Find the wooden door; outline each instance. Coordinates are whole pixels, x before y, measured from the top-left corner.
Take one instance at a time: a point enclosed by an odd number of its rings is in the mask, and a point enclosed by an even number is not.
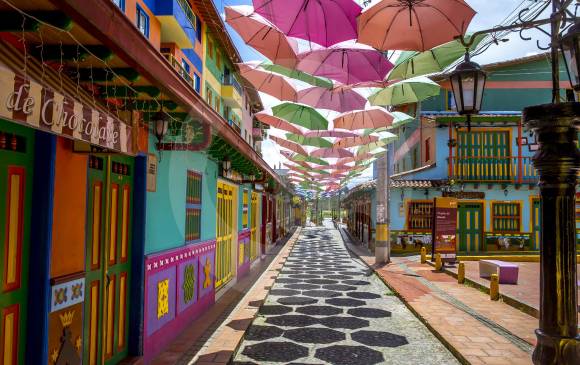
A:
[[[534,198],[532,201],[532,241],[534,250],[539,250],[541,243],[541,206],[540,199]]]
[[[261,254],[264,255],[266,254],[266,234],[268,219],[269,212],[268,207],[268,199],[267,195],[263,194],[262,195],[262,205],[261,203],[262,208],[261,213],[262,211],[261,221],[262,225],[261,226],[261,238],[260,242],[261,250]]]
[[[234,249],[234,206],[233,202],[234,194],[234,187],[221,181],[218,182],[217,197],[216,252],[215,261],[216,275],[216,281],[215,285],[216,289],[230,281],[233,277],[232,252],[236,252]]]
[[[91,155],[89,159],[88,182],[86,257],[86,285],[84,323],[83,363],[91,365],[102,364],[115,364],[127,356],[128,346],[128,319],[130,304],[129,289],[131,261],[131,221],[133,182],[133,158],[121,156]]]
[[[250,215],[251,213],[250,222],[251,233],[250,248],[250,260],[253,261],[258,257],[259,253],[259,240],[258,219],[258,194],[255,192],[251,192],[251,208]]]
[[[459,245],[458,251],[465,252],[476,252],[481,251],[483,240],[483,205],[480,203],[466,203],[460,202],[458,205],[457,241]]]
[[[7,365],[24,364],[26,337],[26,322],[28,291],[28,263],[30,244],[30,230],[34,152],[34,131],[30,129],[3,121],[0,125],[0,261],[2,265],[0,269],[0,364]]]

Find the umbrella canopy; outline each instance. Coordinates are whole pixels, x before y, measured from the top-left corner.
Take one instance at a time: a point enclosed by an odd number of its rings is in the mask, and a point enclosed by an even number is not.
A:
[[[384,106],[391,105],[397,105],[413,103],[427,99],[427,98],[439,95],[440,91],[440,86],[435,82],[424,76],[419,76],[414,78],[403,80],[378,91],[369,97],[370,105],[380,105]]]
[[[465,54],[465,48],[459,40],[454,40],[424,52],[406,51],[401,53],[395,64],[395,66],[388,75],[388,80],[395,80],[406,79],[414,77],[442,71]],[[476,37],[473,43],[469,49],[473,51],[486,36],[483,34]]]
[[[375,129],[378,128],[390,126],[393,120],[393,115],[383,108],[376,107],[365,110],[359,110],[343,114],[334,119],[334,127],[351,130],[371,128]]]
[[[302,132],[299,128],[288,122],[282,119],[266,113],[264,112],[260,112],[255,114],[257,120],[263,123],[271,126],[291,133],[298,134],[302,134]]]
[[[359,146],[367,144],[378,141],[380,139],[376,136],[368,135],[367,136],[363,136],[351,137],[341,139],[334,144],[334,147],[345,148],[347,148]]]
[[[385,57],[382,53],[370,48],[360,45],[355,46],[333,47],[325,49],[319,49],[299,54],[300,60],[297,67],[300,70],[311,74],[332,79],[348,85],[364,82],[383,80],[393,66]]]
[[[415,118],[405,113],[396,111],[390,113],[393,117],[392,123],[390,126],[373,129],[374,128],[366,129],[363,131],[362,135],[366,136],[377,133],[388,131],[388,130],[400,127],[409,123],[415,121]]]
[[[306,155],[308,154],[300,145],[274,136],[270,136],[269,138],[276,143],[282,147],[286,148],[292,151],[301,154]]]
[[[292,101],[296,100],[297,96],[296,89],[286,80],[284,76],[265,70],[259,67],[259,63],[242,63],[238,64],[240,71],[240,75],[248,81],[257,91],[261,91],[278,99]]]
[[[332,147],[332,143],[329,141],[321,137],[307,137],[300,135],[288,133],[286,134],[286,138],[291,141],[295,142],[301,145],[304,145],[318,147]]]
[[[390,50],[402,50],[425,51],[453,40],[455,36],[463,35],[476,12],[463,0],[383,0],[367,9],[358,19],[358,42],[366,44],[383,51]]]
[[[287,35],[307,40],[327,47],[343,41],[357,38],[357,27],[356,18],[361,12],[362,8],[352,0],[296,0],[292,1],[284,0],[252,0],[256,12],[268,19],[282,30]]]
[[[295,80],[301,81],[310,85],[315,86],[321,87],[329,89],[333,88],[333,83],[330,79],[322,77],[318,77],[295,69],[289,68],[284,67],[280,65],[269,63],[271,62],[261,62],[260,67],[266,70],[274,72]]]
[[[312,156],[313,155],[308,156],[297,154],[291,157],[290,156],[290,160],[295,162],[298,161],[303,161],[317,164],[321,166],[328,166],[329,164],[328,162],[322,159]]]
[[[326,158],[339,158],[354,157],[353,153],[343,148],[337,148],[334,147],[330,148],[322,148],[315,150],[310,154],[315,157]]]
[[[364,108],[366,103],[366,99],[354,90],[341,87],[337,87],[330,90],[322,87],[313,87],[298,91],[297,98],[298,102],[317,108],[333,110],[341,113]]]
[[[242,6],[225,6],[226,22],[238,33],[245,43],[253,48],[269,59],[273,62],[289,68],[294,68],[297,64],[298,60],[297,55],[298,46],[296,41],[287,37],[286,35],[265,18],[255,12],[251,6],[240,5]]]
[[[356,156],[360,156],[368,153],[372,154],[380,151],[376,151],[381,149],[398,138],[396,135],[386,132],[390,135],[384,138],[379,140],[380,141],[373,142],[363,146],[359,147],[356,153]],[[360,159],[365,161],[366,159]]]
[[[314,109],[308,106],[300,104],[285,102],[273,107],[272,110],[274,115],[287,121],[294,124],[299,125],[311,130],[324,130],[328,128],[328,121],[319,113]]]
[[[308,131],[302,134],[307,137],[320,137],[339,138],[357,137],[359,134],[352,132],[348,131],[330,130],[320,130],[316,131]]]

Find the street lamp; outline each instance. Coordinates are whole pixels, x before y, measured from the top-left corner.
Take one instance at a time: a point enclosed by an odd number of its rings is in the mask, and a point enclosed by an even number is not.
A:
[[[561,41],[561,47],[564,57],[568,74],[572,87],[576,91],[580,91],[580,62],[578,61],[580,57],[580,24],[574,24],[562,38]]]
[[[467,122],[468,130],[470,130],[470,119],[471,115],[478,114],[481,108],[486,79],[486,73],[482,70],[481,66],[470,60],[469,52],[466,52],[464,62],[460,63],[450,75],[450,80],[457,110],[460,115],[467,115]]]
[[[157,141],[156,147],[159,153],[159,159],[161,162],[161,151],[162,141],[165,135],[167,134],[169,122],[167,116],[163,111],[160,111],[155,114],[153,119],[154,125],[154,130]]]

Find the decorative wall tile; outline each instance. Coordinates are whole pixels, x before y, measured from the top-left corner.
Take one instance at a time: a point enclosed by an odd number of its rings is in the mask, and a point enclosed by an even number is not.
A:
[[[73,280],[63,283],[53,285],[51,289],[51,312],[54,312],[82,302],[84,301],[84,285],[85,281],[84,277],[79,279]]]

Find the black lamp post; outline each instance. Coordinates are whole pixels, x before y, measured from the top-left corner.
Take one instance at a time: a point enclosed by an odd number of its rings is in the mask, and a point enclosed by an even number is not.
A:
[[[159,155],[159,159],[161,162],[161,146],[163,138],[167,134],[169,122],[167,116],[163,111],[160,111],[155,114],[153,119],[154,125],[154,130],[157,141],[156,147],[158,151]]]
[[[522,30],[536,28],[550,37],[549,49],[551,53],[552,93],[552,103],[528,107],[522,111],[523,122],[537,137],[539,148],[533,158],[534,167],[538,171],[541,202],[540,289],[540,312],[539,327],[536,331],[537,345],[533,354],[533,364],[580,364],[580,338],[578,327],[575,198],[578,173],[580,169],[580,152],[577,147],[580,124],[580,103],[574,102],[560,103],[560,69],[559,65],[560,49],[564,55],[571,84],[574,90],[580,91],[580,26],[574,13],[567,9],[575,1],[571,0],[551,0],[552,12],[548,19],[535,20],[543,12],[539,12],[533,20],[516,22],[510,25],[477,32],[467,41],[460,35],[460,41],[468,50],[476,37],[482,34],[492,34],[495,41],[495,34],[502,31],[519,31],[522,39],[531,40],[521,35]],[[451,74],[451,82],[459,114],[469,115],[479,113],[485,80],[479,82],[481,68],[467,60]],[[538,27],[549,24],[550,32]],[[567,34],[563,35],[559,32],[568,28]]]

